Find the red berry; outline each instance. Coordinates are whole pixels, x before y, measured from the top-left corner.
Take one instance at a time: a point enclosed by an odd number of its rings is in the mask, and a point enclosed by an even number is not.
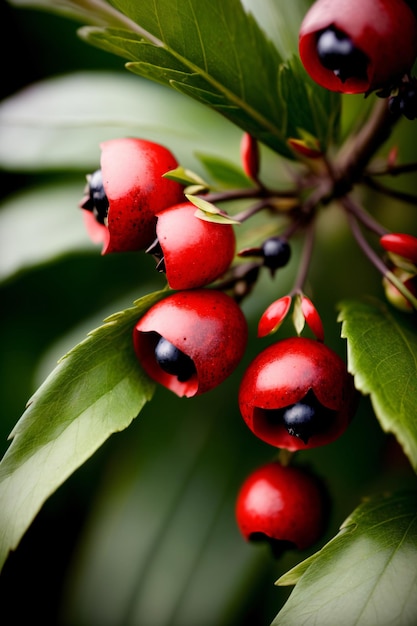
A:
[[[107,141],[101,144],[101,168],[88,177],[88,183],[85,196],[79,205],[84,211],[86,226],[92,240],[97,243],[103,243],[102,254],[146,249],[155,238],[156,213],[162,209],[178,203],[183,199],[183,187],[178,183],[162,176],[178,166],[176,159],[165,147],[149,141],[133,138],[121,138]]]
[[[399,81],[405,74],[410,72],[417,55],[417,20],[411,8],[402,0],[317,0],[307,13],[301,25],[299,36],[299,53],[306,70],[317,83],[330,90],[348,93],[363,93],[389,86]]]
[[[258,324],[258,337],[263,337],[274,332],[276,332],[286,317],[290,308],[292,301],[292,297],[287,295],[280,298],[269,305],[262,315]]]
[[[168,283],[171,288],[177,290],[196,288],[204,286],[221,276],[229,268],[234,256],[236,243],[233,227],[229,224],[220,224],[199,219],[195,216],[196,208],[192,203],[188,202],[163,210],[156,215],[158,219],[156,228],[157,240],[147,251],[160,258],[158,269],[165,271]]]
[[[178,395],[189,397],[202,394],[217,386],[229,376],[239,363],[246,347],[248,332],[246,320],[240,308],[231,297],[219,291],[207,289],[198,289],[173,293],[152,307],[136,324],[133,333],[134,350],[139,361],[149,376]]]
[[[301,297],[301,309],[305,320],[307,324],[314,334],[316,338],[320,341],[324,341],[324,328],[319,314],[316,308],[310,299],[303,295]]]
[[[345,431],[355,411],[357,395],[353,385],[353,378],[348,372],[342,359],[332,350],[322,343],[312,339],[301,337],[292,337],[273,344],[262,351],[252,362],[247,369],[241,382],[239,393],[239,405],[242,416],[253,433],[261,439],[274,446],[292,451],[316,447],[332,442]]]
[[[244,133],[241,140],[240,151],[241,160],[243,169],[248,177],[254,180],[257,180],[260,166],[260,159],[259,146],[257,141],[253,136],[248,133]]]
[[[393,253],[406,259],[417,265],[417,238],[409,234],[397,233],[389,233],[380,237],[380,245],[387,251]]]
[[[238,494],[236,505],[236,518],[239,529],[247,541],[268,541],[276,555],[284,549],[291,548],[306,549],[315,543],[323,533],[327,519],[327,501],[325,488],[318,479],[306,471],[298,467],[281,465],[277,462],[270,462],[255,470],[244,482]]]

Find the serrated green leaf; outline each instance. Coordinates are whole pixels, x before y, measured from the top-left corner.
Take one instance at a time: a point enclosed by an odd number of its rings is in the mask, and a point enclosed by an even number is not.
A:
[[[134,324],[149,307],[165,295],[164,290],[137,300],[133,307],[109,317],[102,326],[90,333],[88,337],[61,359],[56,368],[28,402],[27,408],[11,434],[13,440],[0,464],[0,568],[4,563],[9,551],[14,549],[47,498],[81,465],[91,456],[110,435],[127,427],[153,395],[154,384],[142,371],[135,356],[131,337]]]
[[[349,300],[342,302],[339,306],[340,313],[339,318],[342,323],[342,336],[347,339],[348,359],[349,369],[355,378],[355,385],[363,394],[369,394],[377,417],[383,429],[394,434],[400,443],[414,468],[417,472],[417,424],[416,417],[417,395],[417,333],[415,327],[406,316],[398,314],[377,299],[369,299],[364,300]]]
[[[291,3],[291,7],[277,7],[271,2],[261,8],[236,0],[202,3],[197,0],[178,0],[173,8],[171,0],[146,0],[139,3],[129,0],[117,0],[111,5],[104,1],[79,3],[68,0],[66,7],[67,12],[94,25],[79,29],[79,35],[89,43],[126,59],[126,68],[146,78],[169,86],[217,111],[243,130],[248,132],[283,156],[293,159],[294,155],[285,142],[298,128],[317,136],[325,149],[338,132],[341,96],[321,88],[309,78],[297,56],[283,65],[284,56],[296,53],[297,31],[307,7],[306,0]],[[31,4],[47,7],[53,12],[62,12],[62,7],[57,8],[53,2],[35,1]],[[267,14],[272,14],[280,32],[271,31],[271,21],[265,27]]]
[[[297,584],[289,599],[273,622],[272,626],[300,626],[314,624],[329,626],[336,624],[363,626],[414,626],[417,613],[417,497],[415,492],[403,492],[395,495],[376,496],[367,500],[355,510],[344,523],[339,534],[318,552],[283,576],[276,582],[279,586]]]
[[[219,0],[204,4],[196,0],[176,3],[175,10],[169,0],[163,0],[156,5],[150,0],[139,3],[124,0],[120,0],[114,4],[140,26],[137,32],[130,33],[112,29],[85,28],[80,30],[80,35],[92,44],[121,55],[129,61],[126,68],[147,78],[169,85],[215,109],[239,126],[287,157],[292,158],[280,129],[282,115],[276,90],[278,68],[283,61],[276,48],[268,39],[253,17],[244,10],[239,0],[232,0],[226,3]]]

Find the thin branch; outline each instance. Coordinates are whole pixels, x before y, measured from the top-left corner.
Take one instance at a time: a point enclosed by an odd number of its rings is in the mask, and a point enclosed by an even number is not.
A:
[[[281,199],[292,199],[297,197],[297,193],[295,189],[274,191],[261,187],[252,187],[248,188],[236,189],[209,193],[201,196],[206,200],[214,204],[221,202],[243,199],[260,198],[264,198],[268,201],[272,202],[274,198]]]
[[[407,163],[407,164],[387,166],[379,169],[375,168],[368,169],[365,173],[368,176],[387,176],[385,175],[397,176],[402,174],[413,173],[417,172],[417,162]]]
[[[358,245],[364,254],[385,279],[389,281],[404,297],[413,307],[417,311],[417,299],[405,286],[386,265],[369,244],[360,229],[355,215],[350,211],[348,206],[346,206],[346,197],[340,199],[340,203],[347,209],[346,213],[352,233]]]
[[[351,214],[355,216],[366,228],[380,237],[390,232],[384,227],[370,215],[367,213],[363,207],[355,202],[351,196],[348,195],[343,197],[342,202],[344,208]]]
[[[336,173],[336,185],[340,186],[342,190],[347,190],[356,182],[360,179],[368,163],[378,150],[386,141],[389,137],[393,128],[402,115],[400,113],[394,114],[389,111],[387,103],[385,99],[378,99],[376,104],[366,123],[361,128],[357,134],[349,138],[342,147],[338,155],[334,164],[334,169]]]
[[[417,205],[417,195],[393,189],[374,180],[371,177],[367,176],[363,180],[364,184],[365,184],[372,189],[380,193],[390,197],[397,200],[410,204]]]

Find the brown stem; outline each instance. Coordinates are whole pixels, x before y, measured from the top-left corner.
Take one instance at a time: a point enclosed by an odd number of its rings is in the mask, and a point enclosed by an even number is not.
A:
[[[365,211],[363,207],[358,204],[353,200],[351,196],[347,195],[341,199],[341,203],[343,207],[358,219],[366,228],[380,237],[381,237],[389,231],[384,227]]]
[[[296,198],[297,192],[293,189],[285,191],[285,190],[278,191],[274,190],[269,190],[264,187],[249,187],[251,188],[235,189],[209,193],[202,196],[205,200],[214,204],[239,199],[264,198],[272,200],[274,198]]]
[[[398,190],[392,189],[374,180],[370,177],[366,176],[363,180],[364,183],[371,188],[376,191],[397,200],[407,203],[415,205],[417,204],[417,195],[405,192]]]
[[[394,114],[389,111],[388,104],[386,99],[379,99],[366,123],[362,127],[357,134],[347,140],[339,152],[334,164],[334,170],[336,174],[335,189],[339,188],[339,195],[344,195],[352,186],[356,182],[360,179],[366,167],[370,160],[389,137],[394,126],[400,118],[400,114]]]
[[[346,213],[352,233],[357,243],[364,254],[385,279],[386,279],[405,297],[415,310],[417,310],[417,300],[413,294],[406,287],[385,264],[368,243],[362,233],[356,220],[356,216],[351,212],[349,207],[346,203],[346,197],[340,200],[343,206],[347,209]]]
[[[413,173],[417,172],[417,162],[408,163],[399,165],[387,166],[383,168],[377,169],[373,169],[367,170],[366,174],[370,176],[384,176],[388,175],[393,176],[397,176],[402,174]]]

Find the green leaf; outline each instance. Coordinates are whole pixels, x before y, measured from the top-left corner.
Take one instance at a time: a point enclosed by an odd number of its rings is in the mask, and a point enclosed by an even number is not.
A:
[[[417,402],[417,333],[415,327],[407,316],[398,314],[379,301],[370,298],[365,300],[346,300],[339,305],[340,312],[339,319],[342,323],[342,336],[347,339],[349,369],[355,378],[355,385],[363,394],[369,394],[377,417],[383,429],[394,434],[402,446],[412,465],[417,471],[417,422],[415,417]]]
[[[203,212],[212,215],[217,215],[221,213],[220,209],[210,202],[201,197],[188,194],[186,195],[187,199]]]
[[[304,139],[306,134],[318,139],[321,149],[324,150],[337,139],[339,133],[341,110],[341,98],[339,94],[322,88],[307,75],[298,57],[294,56],[282,66],[279,75],[279,89],[282,106],[285,112],[283,116],[282,128],[287,138],[291,137]]]
[[[196,155],[212,178],[224,187],[236,189],[237,188],[247,188],[253,186],[252,182],[245,174],[242,168],[236,165],[235,163],[223,158],[216,156],[197,152]]]
[[[217,111],[239,127],[287,158],[293,159],[294,155],[285,142],[289,136],[296,137],[295,131],[299,129],[318,137],[325,149],[338,133],[341,96],[321,88],[309,78],[297,56],[283,65],[285,57],[296,54],[298,29],[307,8],[306,0],[292,2],[291,7],[277,6],[270,0],[261,7],[246,0],[244,7],[240,0],[230,0],[226,3],[221,0],[203,3],[198,0],[177,0],[174,8],[170,0],[145,0],[139,3],[132,0],[117,0],[114,7],[103,1],[77,3],[70,0],[65,4],[69,14],[75,12],[77,18],[96,25],[80,28],[79,33],[88,43],[124,58],[130,71],[150,80],[169,86]],[[32,4],[48,7],[53,12],[61,12],[54,2],[36,1]],[[271,29],[272,22],[278,25],[279,33]]]
[[[361,504],[343,524],[338,535],[318,552],[283,576],[276,582],[279,586],[297,584],[289,599],[273,622],[273,626],[300,626],[314,624],[326,625],[345,624],[360,626],[390,625],[401,626],[414,626],[417,613],[417,498],[415,492],[403,492],[398,494],[372,497]]]
[[[279,50],[282,57],[285,58],[290,54],[297,53],[298,49],[299,29],[303,17],[307,12],[311,5],[311,0],[291,0],[291,2],[272,0],[242,0],[242,3],[247,11],[253,14],[258,23]]]
[[[162,0],[157,4],[149,0],[140,3],[123,0],[118,0],[115,5],[141,27],[137,32],[86,27],[79,32],[89,43],[113,52],[117,51],[129,60],[128,69],[148,78],[171,86],[219,111],[233,122],[285,156],[292,157],[281,130],[282,113],[277,92],[277,78],[282,59],[275,47],[258,25],[252,15],[245,12],[239,0],[231,0],[226,3],[221,0],[204,3],[194,0],[176,3],[175,9],[170,0]]]
[[[210,202],[198,196],[186,194],[188,200],[197,207],[196,216],[202,220],[222,224],[231,224],[240,225],[240,222],[230,217],[224,212]]]
[[[154,385],[142,371],[135,356],[131,338],[134,324],[149,307],[165,295],[163,290],[137,300],[133,307],[109,317],[102,326],[91,332],[87,338],[62,358],[56,368],[29,401],[27,408],[11,434],[13,440],[0,465],[0,568],[3,564],[9,551],[16,548],[19,541],[47,498],[80,466],[91,456],[110,435],[127,427],[153,395]]]
[[[83,250],[99,250],[88,237],[78,205],[82,195],[85,178],[80,176],[79,181],[44,185],[34,188],[26,189],[9,197],[0,204],[0,281],[6,280],[20,271],[41,263],[45,263],[71,252]]]
[[[202,190],[206,190],[210,187],[208,183],[202,179],[199,175],[188,169],[180,166],[170,171],[165,174],[164,173],[164,177],[177,182],[183,185],[190,186],[190,185],[195,186]]]
[[[14,5],[18,7],[36,8],[48,11],[75,20],[85,23],[89,23],[97,25],[114,26],[132,26],[127,18],[123,14],[118,12],[110,3],[105,0],[65,0],[61,2],[57,2],[53,0],[9,0],[10,4]]]
[[[124,72],[102,72],[82,71],[41,81],[0,102],[0,166],[12,171],[73,170],[82,173],[82,186],[85,182],[85,175],[97,168],[100,157],[99,143],[111,139],[126,136],[134,136],[158,142],[168,147],[185,167],[202,169],[199,161],[192,156],[197,146],[204,145],[207,150],[219,152],[232,159],[238,151],[241,134],[239,130],[213,111],[190,99],[185,98],[175,91]]]
[[[100,482],[100,486],[73,565],[66,604],[63,608],[68,624],[150,624],[150,615],[154,624],[231,625],[231,598],[238,603],[242,590],[246,598],[253,592],[251,584],[260,573],[263,554],[246,546],[236,528],[234,513],[236,489],[242,478],[242,463],[248,468],[253,450],[251,439],[243,440],[239,435],[239,420],[228,419],[225,425],[224,415],[234,415],[234,387],[226,384],[226,391],[222,388],[210,396],[210,402],[203,395],[188,402],[163,392],[154,398],[151,419],[142,421],[139,429],[132,429],[130,439],[120,438]]]

